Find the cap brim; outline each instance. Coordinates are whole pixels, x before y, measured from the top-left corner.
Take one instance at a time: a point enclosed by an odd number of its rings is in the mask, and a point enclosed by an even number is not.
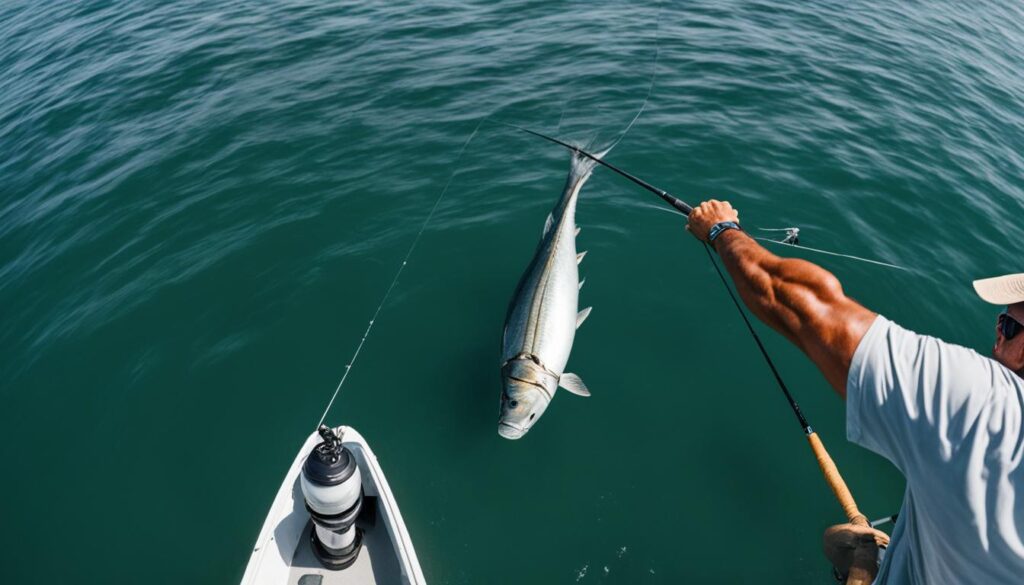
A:
[[[1024,302],[1024,274],[1013,274],[997,277],[975,280],[973,284],[975,291],[984,301],[997,305],[1011,305],[1017,303]]]

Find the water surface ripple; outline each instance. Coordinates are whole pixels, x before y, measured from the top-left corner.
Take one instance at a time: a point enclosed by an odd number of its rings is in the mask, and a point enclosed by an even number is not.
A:
[[[504,309],[569,168],[563,151],[497,124],[485,123],[456,166],[458,151],[481,119],[504,120],[594,145],[619,136],[655,84],[646,110],[609,159],[693,202],[712,196],[732,199],[749,227],[800,226],[807,245],[914,267],[912,274],[802,252],[837,273],[849,294],[910,327],[987,352],[994,312],[971,295],[970,279],[1020,270],[1024,177],[1024,9],[1012,2],[770,2],[455,2],[15,1],[0,4],[0,343],[2,458],[6,462],[2,581],[17,583],[229,583],[237,580],[283,473],[325,403],[392,275],[442,186],[455,177],[331,414],[332,422],[354,424],[372,441],[397,495],[431,583],[824,582],[828,569],[818,550],[821,528],[841,518],[781,400],[698,248],[672,216],[647,209],[656,200],[599,169],[579,201],[585,303],[597,309],[580,332],[570,365],[592,388],[593,398],[560,397],[527,439],[512,444],[496,437],[498,345]],[[828,443],[865,511],[876,517],[897,511],[903,480],[886,462],[844,442],[843,408],[806,360],[772,333],[766,339],[810,419]]]

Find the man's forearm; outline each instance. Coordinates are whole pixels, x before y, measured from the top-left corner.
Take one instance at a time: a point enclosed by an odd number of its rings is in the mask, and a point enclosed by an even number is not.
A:
[[[812,263],[798,259],[782,258],[771,253],[743,232],[732,230],[722,233],[713,245],[730,274],[743,301],[757,317],[793,342],[816,363],[839,394],[845,396],[845,380],[854,349],[875,315],[845,296],[840,283],[831,273]]]
[[[742,231],[726,231],[716,240],[714,247],[732,278],[743,301],[758,318],[802,347],[801,340],[795,335],[802,322],[806,322],[813,314],[808,305],[815,303],[821,295],[829,293],[831,288],[838,287],[838,282],[830,273],[809,263],[798,260],[780,258],[766,249]]]

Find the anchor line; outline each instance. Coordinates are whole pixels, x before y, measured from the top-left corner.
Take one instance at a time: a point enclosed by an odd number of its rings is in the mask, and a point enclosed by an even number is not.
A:
[[[454,178],[458,173],[458,166],[468,146],[475,137],[482,126],[490,116],[490,114],[481,120],[464,143],[453,162],[454,168],[419,229],[388,287],[382,299],[371,317],[362,337],[344,371],[316,426],[318,429],[325,420],[370,334],[382,309],[391,295],[411,257],[449,188]]]

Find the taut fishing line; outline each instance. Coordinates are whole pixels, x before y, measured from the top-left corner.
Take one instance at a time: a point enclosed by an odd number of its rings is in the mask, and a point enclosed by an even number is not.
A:
[[[454,168],[419,229],[381,300],[373,314],[359,342],[317,424],[317,429],[323,423],[329,413],[371,332],[383,307],[390,297],[411,257],[449,188],[459,169],[458,165],[469,145],[485,122],[494,114],[492,113],[481,119],[462,146],[453,162]],[[614,148],[630,130],[645,110],[653,93],[656,79],[657,68],[660,52],[659,38],[660,18],[656,17],[655,36],[654,34],[655,52],[648,90],[641,107],[621,134],[603,154]],[[561,127],[567,103],[563,103],[557,127]],[[660,16],[662,4],[659,3],[657,15]]]
[[[599,151],[601,156],[607,155],[627,134],[645,111],[653,94],[656,82],[657,69],[660,57],[660,17],[663,3],[659,2],[655,19],[654,36],[653,41],[655,49],[651,67],[651,73],[647,91],[640,107],[625,128],[606,149]],[[557,135],[563,123],[565,111],[572,98],[570,97],[563,102],[555,132]],[[506,125],[518,128],[516,125],[499,122]]]
[[[613,149],[626,135],[644,112],[649,102],[654,90],[656,79],[657,68],[660,56],[660,44],[659,40],[660,28],[660,16],[663,3],[659,3],[655,19],[655,27],[654,36],[655,54],[653,59],[651,75],[648,90],[640,108],[618,138],[606,149],[600,153],[602,157]]]
[[[743,321],[768,365],[778,385],[784,394],[805,433],[809,436],[813,431],[804,416],[801,410],[781,376],[763,343],[746,314],[714,257],[709,244],[702,242],[709,259],[725,288],[728,294],[741,316]]]
[[[324,422],[364,345],[382,309],[398,282],[401,275],[450,186],[459,169],[459,164],[468,146],[476,136],[479,130],[491,115],[487,115],[479,122],[462,146],[458,154],[453,162],[454,168],[418,231],[396,272],[382,299],[373,314],[361,339],[348,363],[345,367],[345,370],[320,419],[316,426],[318,428]]]
[[[828,255],[840,257],[891,268],[910,272],[910,269],[900,266],[884,262],[864,258],[851,255],[813,248],[784,241],[779,241],[768,238],[760,237],[754,237],[754,239],[779,245],[787,246]]]
[[[868,527],[868,520],[861,512],[834,462],[816,432],[811,428],[778,371],[728,282],[711,252],[710,246],[704,243],[704,247],[709,259],[772,372],[778,385],[789,403],[802,428],[826,481],[838,500],[849,522]],[[636,184],[653,193],[684,215],[689,216],[693,210],[691,206],[662,189],[658,188],[596,156],[555,138],[521,127],[522,130],[567,148],[579,155],[588,158],[626,178]]]
[[[789,247],[863,262],[885,267],[911,272],[914,272],[908,268],[884,262],[846,254],[808,247],[803,245],[784,240],[781,241],[763,237],[751,236],[756,240]],[[635,203],[634,206],[670,214],[674,216],[678,215],[678,212],[670,209],[642,203]],[[800,228],[757,228],[761,231],[778,231],[787,233],[787,240],[791,235],[795,235],[794,231],[798,232]]]

